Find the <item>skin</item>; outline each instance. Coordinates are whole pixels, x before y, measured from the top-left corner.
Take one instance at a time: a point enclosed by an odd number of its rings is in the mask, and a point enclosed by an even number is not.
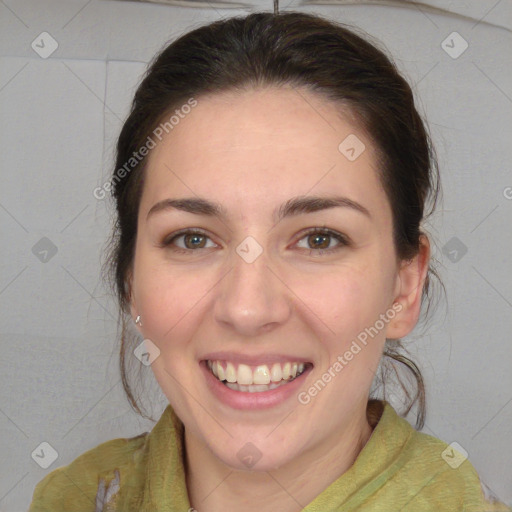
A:
[[[428,239],[422,236],[420,252],[412,261],[398,261],[393,243],[391,208],[379,180],[373,144],[349,114],[341,115],[331,103],[311,92],[284,87],[262,89],[197,98],[199,104],[151,151],[140,205],[135,256],[130,280],[132,317],[141,316],[143,325],[137,329],[159,347],[160,355],[151,365],[157,381],[185,426],[186,473],[190,504],[200,512],[235,510],[243,506],[244,512],[268,510],[295,511],[302,509],[351,466],[373,432],[366,418],[367,396],[387,338],[401,338],[410,332],[417,322],[430,252]],[[305,406],[295,396],[270,409],[243,412],[221,404],[209,390],[197,361],[206,353],[223,349],[242,354],[289,354],[306,358],[315,365],[299,391],[307,390],[348,349],[357,336],[397,302],[402,310]],[[276,224],[272,217],[273,210],[296,195],[344,195],[368,208],[371,218],[349,208],[338,207],[286,218]],[[171,209],[146,217],[152,206],[165,198],[199,197],[222,203],[229,215],[225,220]],[[208,237],[199,241],[199,250],[182,236],[165,248],[158,244],[182,228],[202,228]],[[349,134],[356,134],[367,149],[352,163],[337,148]],[[246,263],[235,250],[247,236],[252,236],[264,251],[253,263]],[[324,226],[347,236],[352,243],[345,247],[332,236],[316,242],[305,234],[306,229]],[[249,441],[263,454],[250,471],[236,454]],[[318,255],[318,246],[340,249]],[[188,254],[174,253],[173,248],[188,249]]]

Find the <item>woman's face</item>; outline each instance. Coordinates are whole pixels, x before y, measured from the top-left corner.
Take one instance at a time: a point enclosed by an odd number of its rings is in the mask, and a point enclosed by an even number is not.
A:
[[[398,321],[403,315],[393,303],[400,295],[400,274],[392,239],[391,208],[379,180],[373,144],[348,117],[342,118],[331,103],[305,90],[270,89],[197,98],[198,103],[150,152],[138,220],[138,230],[131,286],[133,316],[142,315],[141,333],[161,351],[151,366],[158,382],[189,434],[219,459],[233,468],[274,469],[324,445],[329,447],[344,431],[361,429],[370,387],[387,338],[406,334],[416,321]],[[304,363],[304,373],[292,381],[282,380],[282,372],[293,368],[293,363]],[[208,361],[222,367],[218,376],[246,384],[241,388],[223,383],[209,370]],[[268,385],[248,391],[248,382],[269,382],[279,383],[270,391]],[[339,206],[325,207],[324,198],[340,198]],[[199,235],[175,234],[180,230],[201,231]],[[204,201],[222,207],[219,216]],[[308,200],[297,208],[296,198]],[[172,207],[169,202],[188,199]]]

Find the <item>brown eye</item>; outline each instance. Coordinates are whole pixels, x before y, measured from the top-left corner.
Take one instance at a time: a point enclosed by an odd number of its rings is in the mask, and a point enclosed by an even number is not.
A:
[[[192,252],[197,249],[205,249],[213,246],[206,247],[206,243],[210,238],[204,233],[200,231],[190,230],[185,230],[168,237],[161,243],[161,247],[171,247],[172,251],[185,253],[188,252]],[[181,240],[181,242],[177,242]]]
[[[343,235],[342,234],[332,230],[324,228],[315,228],[304,235],[299,241],[306,240],[307,246],[302,248],[309,250],[309,254],[316,255],[333,252],[338,250],[346,246],[350,245],[348,238]],[[330,246],[333,240],[337,241],[336,245]]]
[[[314,234],[308,236],[308,243],[313,247],[311,248],[321,249],[327,249],[330,243],[330,235],[326,235]]]
[[[206,238],[204,235],[198,234],[188,234],[186,235],[182,235],[183,237],[185,247],[189,249],[202,248],[203,248],[205,244]]]

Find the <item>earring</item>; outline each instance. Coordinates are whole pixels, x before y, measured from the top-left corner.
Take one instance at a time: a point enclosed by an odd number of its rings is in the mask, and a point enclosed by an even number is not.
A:
[[[138,326],[142,326],[141,317],[142,316],[138,315],[135,320],[135,324],[140,325]]]

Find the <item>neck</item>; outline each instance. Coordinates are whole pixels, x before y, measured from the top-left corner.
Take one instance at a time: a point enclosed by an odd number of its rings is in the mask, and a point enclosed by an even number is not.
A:
[[[270,508],[284,512],[296,512],[302,509],[331,484],[350,468],[372,434],[372,428],[368,422],[366,414],[366,407],[362,407],[359,414],[343,432],[333,432],[332,435],[287,463],[272,471],[241,471],[224,464],[200,439],[190,434],[185,428],[186,477],[190,503],[193,508],[201,512],[221,512],[243,508],[244,512],[259,512]]]

